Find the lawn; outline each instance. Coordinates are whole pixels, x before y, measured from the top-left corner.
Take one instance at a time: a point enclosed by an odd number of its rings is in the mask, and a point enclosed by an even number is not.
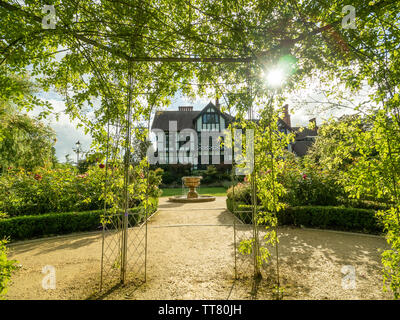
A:
[[[226,191],[228,190],[223,187],[199,187],[201,188],[197,188],[198,193],[202,195],[222,196],[226,196]],[[161,190],[164,192],[162,193],[161,197],[168,197],[178,195],[182,195],[182,188],[166,188]]]

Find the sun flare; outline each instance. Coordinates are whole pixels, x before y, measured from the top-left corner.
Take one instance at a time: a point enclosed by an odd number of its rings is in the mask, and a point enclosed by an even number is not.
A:
[[[285,79],[285,75],[283,70],[279,68],[273,68],[275,69],[271,69],[266,75],[266,80],[268,85],[275,88],[280,87],[283,83]]]

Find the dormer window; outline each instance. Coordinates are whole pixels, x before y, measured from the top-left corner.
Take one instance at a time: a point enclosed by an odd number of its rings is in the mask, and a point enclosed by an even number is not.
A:
[[[219,115],[215,113],[206,113],[202,115],[202,123],[205,124],[218,124],[219,122]]]

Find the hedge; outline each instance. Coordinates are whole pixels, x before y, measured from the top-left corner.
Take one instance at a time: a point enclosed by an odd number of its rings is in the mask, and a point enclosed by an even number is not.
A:
[[[289,207],[283,210],[278,213],[278,221],[279,225],[286,225],[303,226],[312,228],[331,229],[335,230],[359,232],[375,234],[379,234],[383,232],[383,225],[380,223],[375,214],[375,210],[367,209],[329,206],[298,206],[296,207]],[[238,212],[235,215],[245,223],[252,223],[251,214],[246,214]],[[251,210],[251,206],[238,204],[235,211],[247,211]],[[227,199],[227,207],[229,211],[233,212],[233,202],[231,199]]]
[[[79,232],[100,230],[102,227],[101,220],[104,210],[97,210],[93,211],[58,213],[22,216],[0,220],[0,239],[9,238],[11,241],[31,239],[45,236],[58,235]],[[140,221],[144,213],[143,207],[140,206],[135,208],[130,209],[129,221],[131,226],[136,225],[137,221]],[[151,208],[150,213],[157,211],[158,202],[158,198],[150,198]],[[108,225],[112,228],[112,223]]]
[[[376,210],[374,211],[382,210],[386,210],[390,209],[391,205],[390,204],[381,202],[368,200],[348,199],[343,200],[341,199],[340,201],[343,206],[349,207],[367,209]]]

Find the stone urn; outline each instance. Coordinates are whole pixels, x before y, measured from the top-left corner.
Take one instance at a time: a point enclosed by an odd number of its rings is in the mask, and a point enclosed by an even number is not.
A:
[[[199,197],[198,192],[197,194],[196,188],[200,185],[200,181],[202,178],[202,176],[188,176],[182,178],[184,185],[189,188],[189,193],[188,191],[187,198],[190,199],[195,199]]]

